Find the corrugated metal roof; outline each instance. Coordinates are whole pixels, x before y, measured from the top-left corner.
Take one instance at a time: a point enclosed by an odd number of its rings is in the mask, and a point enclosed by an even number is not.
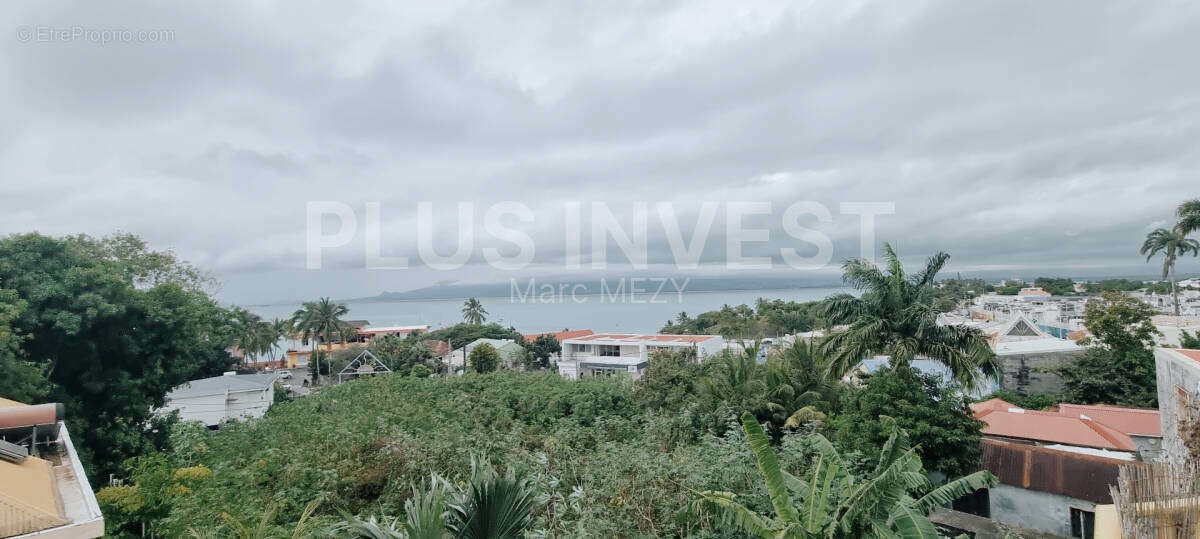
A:
[[[1059,413],[1076,417],[1085,416],[1121,431],[1129,435],[1135,435],[1161,437],[1161,413],[1156,409],[1123,407],[1108,405],[1093,405],[1059,404]]]
[[[228,392],[238,392],[262,390],[267,389],[279,375],[275,373],[265,373],[263,374],[236,375],[220,376],[190,381],[177,387],[167,394],[167,400],[221,394]]]
[[[983,467],[997,476],[1001,483],[1032,490],[1051,493],[1104,504],[1112,503],[1109,486],[1116,484],[1119,466],[1137,464],[1114,459],[1068,452],[1030,445],[1018,444],[984,438],[981,442]]]

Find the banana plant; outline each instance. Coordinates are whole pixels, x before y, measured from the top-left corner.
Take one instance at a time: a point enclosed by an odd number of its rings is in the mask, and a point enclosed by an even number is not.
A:
[[[920,459],[905,433],[890,418],[885,421],[891,432],[876,466],[868,476],[859,478],[851,474],[834,446],[820,434],[809,435],[809,439],[819,455],[811,473],[804,480],[783,470],[766,434],[751,414],[744,412],[741,421],[772,506],[772,515],[758,514],[737,501],[737,495],[731,492],[703,491],[689,504],[688,511],[692,516],[712,515],[721,527],[763,538],[820,538],[833,539],[867,537],[910,539],[930,539],[940,537],[928,515],[936,508],[964,495],[996,484],[995,476],[986,471],[980,471],[933,488],[929,483]]]

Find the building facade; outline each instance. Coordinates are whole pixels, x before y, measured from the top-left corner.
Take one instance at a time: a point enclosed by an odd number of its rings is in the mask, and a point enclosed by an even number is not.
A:
[[[562,360],[558,363],[560,375],[570,379],[592,376],[608,376],[621,372],[639,380],[649,363],[651,354],[659,350],[694,350],[699,361],[720,353],[725,347],[724,339],[717,335],[607,334],[603,333],[563,340]]]
[[[1156,376],[1163,439],[1162,444],[1164,459],[1176,462],[1186,462],[1190,457],[1181,432],[1181,426],[1185,427],[1200,419],[1200,350],[1188,350],[1164,348],[1155,348]]]

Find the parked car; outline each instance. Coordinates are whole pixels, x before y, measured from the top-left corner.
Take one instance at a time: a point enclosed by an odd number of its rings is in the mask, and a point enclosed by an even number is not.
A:
[[[291,371],[280,371],[279,376],[279,378],[284,379],[291,379],[292,375]]]

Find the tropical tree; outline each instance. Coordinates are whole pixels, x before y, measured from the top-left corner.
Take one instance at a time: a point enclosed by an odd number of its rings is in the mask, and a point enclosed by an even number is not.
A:
[[[1180,315],[1179,303],[1175,275],[1175,266],[1178,256],[1183,256],[1190,253],[1195,257],[1200,251],[1200,243],[1196,240],[1187,238],[1183,219],[1179,225],[1172,229],[1160,228],[1153,231],[1148,234],[1140,250],[1141,255],[1146,255],[1148,263],[1154,256],[1161,254],[1163,256],[1162,279],[1170,281],[1175,317]]]
[[[481,325],[486,319],[487,312],[480,301],[473,297],[466,300],[462,309],[463,318],[465,322],[474,325]]]
[[[235,307],[231,312],[231,325],[233,329],[233,345],[243,353],[243,360],[248,363],[260,355],[274,348],[274,340],[269,338],[273,327],[268,323],[264,322],[259,316],[239,307]]]
[[[868,476],[859,478],[851,474],[837,451],[829,441],[819,434],[809,435],[809,441],[818,452],[817,461],[806,478],[799,478],[783,470],[766,434],[750,413],[742,414],[742,424],[773,509],[773,515],[758,514],[738,502],[734,493],[721,491],[703,491],[689,504],[688,511],[692,516],[713,515],[722,527],[763,538],[851,538],[865,537],[935,538],[940,536],[928,516],[933,510],[971,492],[994,485],[997,480],[988,471],[980,471],[933,488],[929,483],[919,457],[911,446],[904,431],[891,422],[892,433],[884,446],[877,464]]]
[[[809,341],[799,340],[791,346],[782,350],[779,355],[767,361],[764,378],[772,411],[772,423],[786,427],[798,427],[810,421],[825,419],[825,415],[835,407],[839,397],[840,382],[830,381],[826,376],[826,361],[819,344]]]
[[[1182,202],[1177,209],[1176,214],[1178,221],[1175,227],[1177,231],[1186,236],[1193,232],[1200,231],[1200,198]]]
[[[314,302],[305,302],[302,307],[294,313],[291,319],[292,326],[300,333],[302,341],[305,345],[312,343],[313,351],[312,358],[316,358],[317,345],[319,340],[325,340],[327,353],[332,350],[332,340],[336,336],[345,340],[354,334],[354,328],[341,319],[349,313],[348,309],[344,304],[332,302],[329,298],[322,298]],[[318,381],[320,374],[319,367],[314,378],[314,382]]]
[[[495,371],[500,363],[500,353],[490,344],[485,342],[477,345],[471,350],[468,360],[472,369],[480,373],[486,373]]]
[[[885,244],[886,270],[865,259],[851,259],[843,265],[843,281],[862,292],[860,298],[845,294],[834,296],[825,301],[823,312],[831,325],[848,325],[848,329],[833,332],[822,344],[822,350],[828,357],[827,375],[833,379],[840,379],[863,360],[880,354],[889,356],[893,366],[905,366],[918,356],[942,362],[959,383],[968,388],[976,387],[982,376],[994,376],[999,369],[994,356],[982,331],[961,325],[941,325],[937,323],[936,293],[933,286],[936,276],[949,260],[949,254],[940,252],[929,258],[920,272],[911,276],[906,273],[898,256],[890,244]]]

